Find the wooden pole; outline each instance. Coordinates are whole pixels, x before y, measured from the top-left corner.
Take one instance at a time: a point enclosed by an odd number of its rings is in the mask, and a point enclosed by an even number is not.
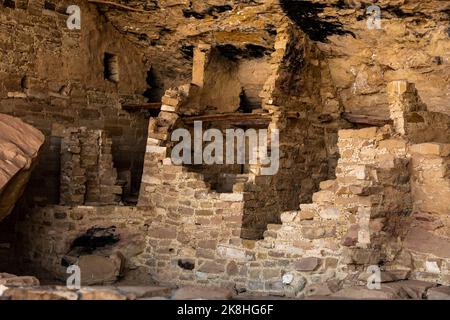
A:
[[[111,6],[115,7],[119,9],[136,12],[143,13],[150,13],[150,11],[146,10],[138,9],[128,6],[113,2],[109,1],[97,0],[88,0],[89,3]]]
[[[393,122],[391,119],[387,118],[374,116],[349,113],[344,112],[341,115],[342,118],[352,123],[358,124],[362,124],[376,126],[383,126],[388,124],[392,124]]]
[[[128,104],[122,105],[122,109],[129,111],[148,110],[160,110],[162,104],[157,102],[158,103],[152,103],[134,104]]]
[[[188,124],[192,123],[196,121],[209,122],[225,122],[234,124],[247,125],[260,125],[269,124],[272,119],[270,114],[266,113],[267,114],[233,113],[225,113],[223,114],[203,115],[199,116],[195,116],[187,117],[183,118],[184,123]]]

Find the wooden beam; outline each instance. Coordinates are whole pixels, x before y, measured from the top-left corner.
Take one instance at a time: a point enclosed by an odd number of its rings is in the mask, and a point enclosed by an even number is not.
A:
[[[115,7],[119,9],[130,11],[141,13],[148,13],[152,12],[148,10],[138,9],[128,6],[117,3],[111,1],[95,0],[88,0],[89,3],[97,4],[102,5],[111,6]]]
[[[392,124],[393,122],[391,119],[382,117],[366,115],[356,114],[344,112],[341,115],[342,118],[352,123],[376,126],[380,126],[380,127],[388,124]]]
[[[209,122],[225,122],[230,124],[241,125],[268,125],[272,120],[271,115],[267,113],[262,114],[252,113],[226,113],[222,114],[218,114],[197,116],[192,116],[183,118],[184,123],[190,124],[196,121]]]
[[[152,103],[132,104],[128,104],[122,105],[122,109],[129,111],[151,110],[160,110],[162,105],[162,104],[158,102],[156,103]]]

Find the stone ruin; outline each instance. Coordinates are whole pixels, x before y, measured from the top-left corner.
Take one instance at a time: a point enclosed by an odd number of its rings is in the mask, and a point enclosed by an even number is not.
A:
[[[39,28],[65,24],[64,4],[50,6],[39,1],[14,1],[14,8],[1,1],[0,40],[10,39],[6,31],[14,27],[19,41],[5,43],[0,62],[0,113],[0,129],[0,257],[0,288],[0,295],[14,299],[75,299],[84,298],[131,299],[154,296],[171,296],[171,288],[180,288],[173,297],[183,297],[185,287],[221,288],[222,292],[205,289],[209,297],[253,296],[314,297],[398,299],[450,298],[450,115],[447,98],[435,94],[420,72],[405,67],[396,74],[374,79],[380,64],[359,62],[344,72],[347,64],[331,54],[337,40],[351,41],[348,34],[326,29],[322,35],[314,32],[281,1],[285,16],[272,0],[245,10],[271,12],[272,27],[264,29],[264,45],[250,34],[214,31],[214,37],[199,37],[208,26],[207,11],[186,29],[196,36],[192,45],[182,47],[182,54],[189,57],[188,69],[179,65],[179,58],[165,57],[171,65],[165,72],[155,70],[164,57],[153,51],[158,44],[172,50],[161,32],[147,51],[130,33],[120,34],[123,22],[119,12],[104,5],[82,4],[87,31],[55,30],[56,35],[38,35]],[[228,129],[265,129],[270,133],[279,130],[279,169],[275,175],[263,175],[261,164],[175,164],[170,154],[175,146],[171,133],[180,128],[193,132],[195,120],[224,133]],[[40,289],[38,279],[13,274],[34,275],[44,284],[64,283],[69,265],[80,266],[82,286],[115,285],[118,291]],[[448,52],[436,67],[427,69],[431,75],[448,79]],[[380,272],[381,290],[371,290],[366,286],[374,265]],[[140,36],[150,38],[153,21]],[[16,52],[30,53],[27,64]],[[139,292],[123,285],[147,287]],[[229,19],[220,17],[217,25],[226,24]],[[26,26],[27,16],[37,25]],[[390,28],[400,28],[394,18]],[[398,56],[390,57],[394,69]],[[143,25],[136,15],[131,22]],[[440,49],[450,46],[447,38]]]

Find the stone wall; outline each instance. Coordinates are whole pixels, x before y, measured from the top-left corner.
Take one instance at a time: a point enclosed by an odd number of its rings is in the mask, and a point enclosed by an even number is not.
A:
[[[409,147],[417,136],[410,115],[416,108],[408,110],[409,100],[404,100],[401,104],[392,103],[392,109],[404,110],[399,114],[393,113],[394,126],[339,131],[338,151],[340,155],[335,172],[337,179],[320,182],[320,192],[313,193],[311,204],[304,203],[300,205],[300,211],[292,211],[281,214],[281,224],[268,224],[263,240],[243,240],[242,231],[245,227],[246,205],[256,199],[253,192],[244,192],[242,197],[236,193],[228,194],[217,194],[208,189],[201,174],[184,172],[183,167],[172,165],[160,140],[150,140],[148,159],[156,160],[160,171],[149,171],[148,185],[141,195],[141,200],[147,199],[158,208],[161,215],[157,229],[150,233],[151,245],[146,249],[155,264],[151,266],[150,271],[158,281],[165,283],[219,285],[253,292],[299,296],[336,291],[339,287],[359,283],[364,284],[367,278],[367,266],[378,265],[394,279],[400,280],[410,277],[423,280],[421,269],[416,269],[421,260],[417,260],[416,265],[405,263],[411,256],[406,248],[411,237],[423,239],[425,232],[415,236],[411,224],[420,199],[415,199],[421,191],[412,191],[414,173],[410,166],[411,153]],[[162,119],[155,119],[150,137],[157,138],[156,131],[170,132],[170,127],[158,127]],[[445,176],[446,161],[436,162],[438,173]],[[410,131],[403,131],[396,125],[399,119]],[[415,90],[411,90],[413,102],[420,103]],[[174,205],[180,198],[179,193],[188,195],[181,203]],[[235,200],[233,204],[227,206],[220,200]],[[446,279],[435,277],[435,281],[446,284]],[[225,230],[233,232],[233,237],[228,239]],[[172,104],[173,112],[181,100]],[[178,116],[172,116],[172,124],[176,123]],[[227,215],[220,209],[223,205],[226,209]],[[229,219],[235,219],[236,224],[230,224]],[[429,114],[425,106],[421,112]],[[445,124],[445,115],[439,115]],[[440,139],[446,139],[445,130]],[[444,179],[442,183],[445,187],[448,181]],[[156,190],[157,197],[150,196]],[[393,96],[403,94],[392,92]]]
[[[263,108],[272,114],[272,121],[269,125],[269,134],[274,130],[279,130],[280,139],[279,148],[280,155],[278,172],[271,176],[263,176],[257,168],[252,168],[255,175],[252,184],[246,187],[253,192],[252,201],[246,201],[244,223],[249,229],[249,236],[243,236],[250,239],[258,239],[266,229],[267,224],[280,222],[280,213],[287,210],[295,210],[299,204],[310,201],[313,193],[318,190],[320,182],[332,178],[334,174],[334,166],[333,159],[337,160],[336,148],[327,148],[335,142],[336,130],[328,129],[317,120],[326,108],[326,103],[321,99],[320,84],[323,78],[321,65],[323,58],[314,44],[309,42],[302,32],[287,22],[278,30],[271,61],[273,71],[266,81],[263,89],[260,94],[263,100]],[[288,111],[295,111],[298,117],[294,119],[287,117]]]
[[[44,206],[19,206],[17,220],[9,223],[17,231],[13,248],[23,265],[29,264],[46,270],[61,279],[65,278],[66,256],[72,252],[74,241],[94,228],[119,228],[120,240],[104,252],[127,261],[127,269],[142,268],[160,284],[220,286],[261,294],[273,294],[299,297],[333,292],[344,286],[365,282],[367,266],[378,265],[394,279],[415,278],[449,285],[448,204],[443,200],[449,197],[449,116],[427,111],[414,86],[406,81],[395,81],[386,88],[387,102],[377,76],[373,85],[367,77],[373,70],[365,69],[341,72],[338,59],[330,62],[319,46],[285,19],[278,21],[274,46],[260,57],[225,56],[231,52],[219,45],[201,44],[195,49],[192,83],[165,91],[159,116],[146,121],[144,114],[123,112],[121,103],[143,103],[143,92],[148,89],[145,79],[149,66],[138,49],[122,38],[94,7],[80,2],[83,12],[82,31],[67,31],[63,3],[50,10],[42,1],[17,2],[16,8],[1,8],[0,25],[0,61],[0,111],[18,116],[42,130],[48,136],[42,160],[30,189],[34,203]],[[250,104],[270,117],[269,132],[280,130],[280,168],[275,176],[263,176],[259,165],[248,166],[242,174],[232,168],[226,173],[243,175],[227,183],[226,192],[210,184],[220,167],[200,168],[174,165],[169,157],[172,145],[170,136],[174,129],[184,127],[183,118],[193,114],[217,114],[240,110],[242,89],[251,91]],[[390,114],[393,125],[346,130],[352,126],[339,118],[345,104],[353,111],[356,104],[367,101]],[[119,174],[130,178],[129,189],[136,191],[140,184],[139,206],[135,208],[120,206],[76,206],[89,203],[104,204],[117,202],[114,190],[105,201],[101,174],[109,177],[108,186],[115,190],[116,174],[113,168],[113,158]],[[104,59],[106,54],[120,64],[119,73],[114,71],[114,82],[104,78]],[[260,67],[265,80],[241,78],[242,68],[253,71]],[[113,139],[99,148],[98,139],[103,140],[103,132],[90,130],[103,130]],[[87,128],[62,133],[64,127]],[[64,206],[47,205],[59,201],[59,190]]]
[[[113,160],[111,152],[112,141],[103,130],[88,130],[85,128],[69,128],[64,131],[61,146],[61,180],[60,203],[64,205],[82,205],[87,204],[94,205],[117,204],[121,202],[122,188],[118,183],[117,176],[117,172],[113,165]]]
[[[443,284],[450,284],[450,248],[449,243],[450,221],[448,215],[450,209],[448,201],[450,194],[450,179],[449,172],[450,144],[428,143],[414,145],[410,148],[411,156],[411,169],[412,173],[411,180],[414,210],[411,219],[407,236],[404,243],[404,251],[397,263],[402,264],[412,270],[412,278]]]
[[[124,272],[128,272],[147,262],[139,257],[143,252],[147,240],[146,235],[155,216],[149,208],[143,208],[116,206],[104,206],[100,207],[84,206],[47,206],[42,208],[37,207],[28,211],[24,211],[16,225],[17,231],[14,247],[16,260],[15,269],[22,272],[31,270],[40,275],[50,276],[50,281],[57,279],[64,280],[68,277],[66,270],[68,265],[64,260],[73,249],[74,241],[92,228],[108,228],[115,227],[119,240],[114,246],[108,245],[99,248],[97,255],[108,257],[117,254],[124,258]]]
[[[410,143],[408,136],[398,132],[390,125],[353,130],[340,130],[338,136],[339,159],[335,179],[320,182],[320,190],[312,195],[312,203],[299,204],[300,209],[281,213],[281,224],[267,224],[263,240],[247,240],[242,237],[245,219],[245,204],[253,199],[250,191],[218,193],[211,190],[200,173],[192,172],[187,167],[173,165],[163,144],[168,134],[178,120],[175,111],[185,96],[180,88],[176,93],[163,99],[166,103],[160,117],[150,120],[145,172],[143,179],[139,208],[113,207],[55,207],[38,210],[39,215],[25,219],[20,233],[27,252],[34,252],[28,258],[55,272],[61,256],[66,254],[72,240],[88,228],[116,224],[138,234],[136,242],[140,249],[127,254],[131,268],[142,267],[159,283],[170,285],[198,285],[227,287],[256,294],[272,294],[300,297],[319,294],[330,294],[343,287],[367,283],[367,266],[378,265],[388,277],[395,280],[410,279],[430,280],[442,284],[448,284],[448,220],[445,215],[449,211],[433,198],[434,187],[438,188],[438,196],[446,197],[448,189],[448,144],[431,143],[416,145]],[[50,264],[42,258],[49,255],[53,257]],[[38,238],[29,238],[39,230]]]
[[[54,7],[45,5],[43,0],[16,1],[15,8],[0,6],[0,112],[14,115],[33,125],[45,134],[46,142],[43,148],[42,159],[32,179],[28,194],[35,203],[59,203],[60,139],[57,134],[61,127],[76,127],[83,126],[94,129],[103,129],[112,137],[114,161],[120,174],[131,175],[132,184],[131,189],[136,193],[139,188],[145,147],[146,128],[148,121],[143,113],[127,113],[121,109],[121,103],[133,102],[138,103],[143,101],[143,94],[148,88],[146,81],[146,70],[150,68],[144,61],[142,53],[131,43],[120,35],[115,28],[100,15],[95,6],[82,1],[59,1]],[[119,82],[115,83],[104,78],[104,58],[106,52],[118,56],[119,72]],[[69,16],[65,13],[67,5],[77,4],[81,7],[82,21],[81,30],[69,30],[65,24]]]
[[[170,186],[153,178],[147,187],[154,195],[151,199],[158,216],[149,232],[149,245],[146,249],[151,274],[159,281],[166,283],[189,284],[197,283],[230,286],[253,292],[295,295],[303,295],[315,285],[329,282],[336,289],[343,279],[355,283],[351,276],[360,274],[366,266],[390,259],[390,251],[383,246],[397,236],[395,228],[388,233],[381,230],[392,228],[391,222],[411,210],[412,203],[408,200],[409,182],[400,178],[407,174],[406,143],[391,138],[393,131],[388,128],[382,129],[371,129],[341,131],[339,146],[342,155],[337,170],[337,181],[326,181],[321,184],[322,190],[313,196],[313,204],[303,204],[300,211],[288,212],[281,215],[282,225],[269,225],[262,241],[246,240],[241,239],[245,204],[249,193],[216,194],[210,191],[201,181],[199,174],[190,172],[180,166],[172,166],[167,158],[158,168],[166,179],[171,178]],[[385,198],[381,197],[385,193],[390,195]],[[165,157],[164,151],[159,157]]]
[[[278,172],[271,176],[262,176],[260,165],[246,165],[241,173],[235,166],[201,166],[193,170],[202,174],[199,183],[210,182],[216,187],[220,172],[232,175],[241,174],[239,178],[245,181],[234,189],[247,193],[244,210],[242,237],[249,239],[260,239],[268,223],[280,223],[280,212],[297,208],[299,203],[310,201],[313,193],[318,190],[320,182],[333,177],[338,155],[336,146],[338,124],[328,126],[320,121],[322,109],[321,93],[318,89],[322,80],[323,67],[319,66],[322,60],[319,51],[291,24],[287,23],[277,31],[277,40],[270,61],[272,73],[266,80],[261,92],[263,112],[271,116],[271,122],[268,127],[268,137],[274,129],[280,132],[280,162]],[[226,77],[218,77],[218,81],[210,81],[211,69],[217,62],[214,58],[217,54],[211,46],[201,45],[195,51],[192,84],[168,91],[163,98],[163,111],[157,119],[152,120],[149,131],[148,151],[158,154],[158,159],[149,160],[145,165],[143,185],[140,201],[145,204],[148,198],[152,199],[152,188],[147,188],[146,182],[151,180],[169,184],[178,185],[177,181],[168,181],[156,171],[155,164],[170,156],[171,148],[174,144],[169,137],[175,128],[188,128],[181,119],[188,114],[205,112],[204,98],[211,90],[209,83],[226,88],[235,83]],[[324,101],[324,108],[338,116],[338,109],[331,110],[328,101]],[[296,117],[288,119],[287,113],[295,109]],[[229,72],[213,68],[215,74]],[[217,113],[234,110],[216,108]],[[235,91],[234,97],[237,102],[239,91]],[[223,105],[228,107],[229,100]],[[302,42],[295,41],[300,37]]]

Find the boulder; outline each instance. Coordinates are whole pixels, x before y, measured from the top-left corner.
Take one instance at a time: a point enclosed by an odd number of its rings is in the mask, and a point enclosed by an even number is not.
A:
[[[81,271],[81,281],[82,285],[90,286],[91,285],[105,284],[114,283],[118,278],[121,274],[121,271],[123,268],[124,261],[120,256],[116,255],[109,257],[100,256],[96,255],[87,255],[79,257],[78,265]]]
[[[19,119],[5,114],[0,114],[0,209],[0,221],[10,214],[16,203],[23,193],[26,185],[29,179],[33,168],[36,162],[36,159],[45,139],[43,134],[38,130]]]

